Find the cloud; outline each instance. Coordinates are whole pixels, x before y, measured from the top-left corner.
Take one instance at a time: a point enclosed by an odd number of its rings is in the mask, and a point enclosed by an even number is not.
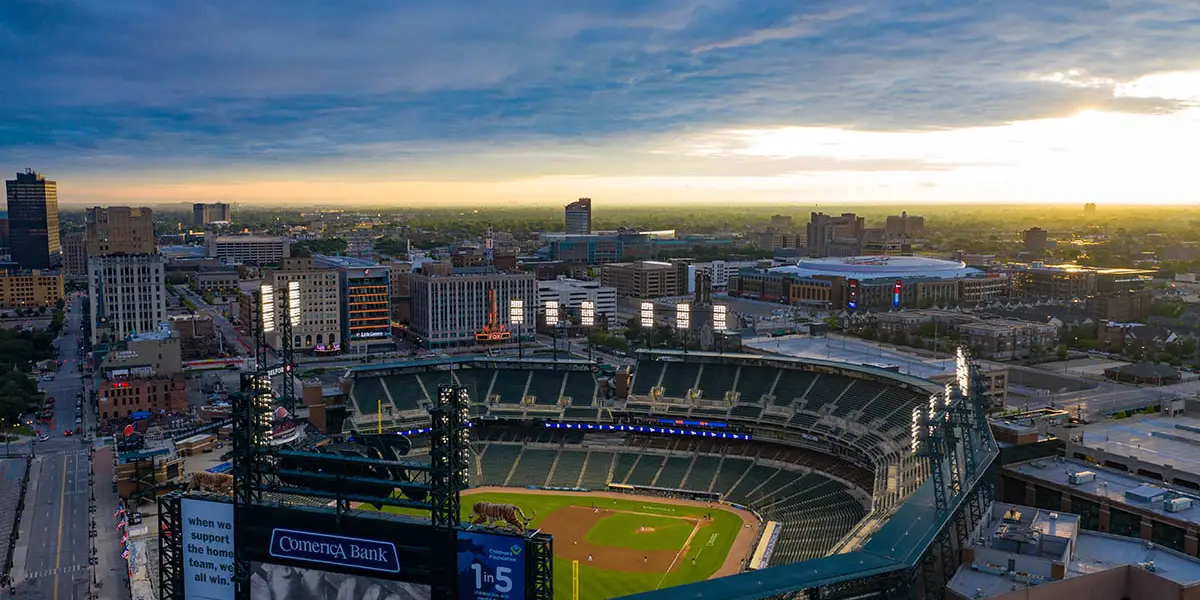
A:
[[[990,144],[982,132],[1024,122],[1048,123],[1083,110],[1169,118],[1200,98],[1200,84],[1180,73],[1200,71],[1200,5],[1163,0],[1094,0],[1057,4],[1040,1],[934,4],[917,0],[793,1],[673,0],[562,3],[537,0],[413,4],[371,0],[346,5],[312,0],[246,2],[162,0],[63,1],[11,0],[0,3],[0,66],[18,82],[0,97],[0,163],[35,167],[66,177],[126,168],[141,173],[232,174],[325,172],[353,168],[403,179],[431,177],[516,179],[535,176],[662,177],[704,176],[783,177],[806,173],[828,178],[830,173],[942,172],[965,165],[917,152],[845,157],[821,154],[781,157],[719,153],[704,158],[686,147],[725,131],[819,131],[891,133],[965,131],[958,139]],[[996,158],[971,149],[969,164]]]

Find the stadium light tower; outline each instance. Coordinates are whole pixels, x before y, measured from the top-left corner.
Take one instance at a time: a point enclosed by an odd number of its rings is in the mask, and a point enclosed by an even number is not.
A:
[[[509,303],[509,315],[510,325],[513,329],[513,333],[517,336],[519,353],[519,358],[523,360],[523,348],[522,327],[524,320],[524,305],[523,300],[517,299],[512,299]]]
[[[685,354],[687,351],[688,333],[691,326],[691,305],[687,303],[678,303],[676,306],[676,332],[682,335],[683,349]]]
[[[554,360],[557,360],[558,347],[557,346],[557,332],[559,324],[559,303],[556,301],[547,301],[544,306],[544,313],[545,325],[550,328],[552,332],[553,354]]]
[[[581,302],[580,324],[584,328],[587,341],[588,358],[590,362],[593,358],[592,353],[591,329],[595,326],[595,302],[586,300]]]

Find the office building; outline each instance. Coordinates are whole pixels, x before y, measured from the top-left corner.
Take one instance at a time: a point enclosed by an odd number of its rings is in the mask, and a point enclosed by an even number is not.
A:
[[[85,219],[85,232],[86,256],[93,257],[126,254],[152,254],[156,252],[155,236],[152,210],[146,207],[134,208],[122,206],[92,207],[87,209]]]
[[[277,264],[283,259],[290,257],[290,250],[291,240],[283,237],[247,235],[236,235],[232,236],[212,236],[206,240],[205,254],[209,257],[219,258],[231,263],[247,263],[260,265]]]
[[[443,276],[415,273],[409,275],[411,306],[410,331],[417,336],[419,343],[428,348],[436,348],[477,345],[477,337],[493,320],[515,338],[532,336],[535,326],[537,295],[537,281],[531,273],[499,273],[489,269],[474,269]],[[511,301],[520,301],[520,323],[513,323]]]
[[[62,237],[63,261],[63,272],[67,277],[82,278],[87,276],[87,247],[84,232],[71,232]]]
[[[231,214],[230,205],[223,203],[215,203],[211,204],[199,203],[193,204],[193,226],[199,228],[203,228],[208,225],[216,223],[227,223],[231,221]]]
[[[635,262],[604,264],[601,269],[601,281],[603,285],[616,288],[618,295],[637,298],[654,298],[686,295],[688,287],[687,274],[687,264],[655,261],[639,261]]]
[[[712,286],[714,290],[724,290],[728,287],[730,277],[735,276],[743,268],[759,266],[759,261],[735,261],[716,260],[709,262],[691,264],[691,272],[696,273],[705,273],[711,278]],[[764,261],[765,266],[770,266],[770,261]],[[689,278],[689,282],[694,282],[694,275]],[[694,285],[688,291],[694,292]]]
[[[1023,244],[1025,252],[1036,253],[1041,253],[1046,251],[1049,247],[1047,231],[1038,227],[1033,227],[1023,232]]]
[[[543,307],[550,301],[557,302],[561,313],[577,316],[581,314],[583,302],[591,302],[594,309],[597,327],[603,323],[611,325],[616,323],[617,293],[615,288],[603,285],[598,281],[590,281],[560,277],[554,280],[538,281],[538,306]]]
[[[340,287],[342,330],[343,350],[350,352],[362,352],[392,348],[390,272],[388,268],[370,261],[351,257],[317,255],[313,260],[315,265],[336,270]]]
[[[23,269],[46,269],[59,267],[62,261],[60,241],[57,184],[31,169],[26,169],[25,173],[17,173],[15,180],[6,180],[6,192],[9,221],[9,245],[11,258]]]
[[[1004,360],[1030,357],[1037,348],[1045,350],[1053,349],[1057,342],[1058,330],[1057,326],[1049,323],[1039,323],[1006,319],[987,319],[958,325],[957,330],[960,336],[960,340],[970,348],[974,354],[982,358]]]
[[[1096,212],[1096,203],[1085,203],[1083,211],[1085,216],[1094,216]]]
[[[122,340],[138,332],[149,332],[157,329],[159,324],[167,320],[165,277],[165,259],[159,255],[142,254],[92,257],[88,261],[89,275],[88,279],[93,344]]]
[[[884,230],[887,237],[894,237],[909,238],[918,236],[924,229],[924,216],[909,216],[906,211],[902,211],[901,215],[897,216],[893,215],[886,218],[885,226]]]
[[[282,260],[279,268],[271,271],[264,281],[273,285],[276,304],[275,311],[276,318],[280,319],[288,313],[283,309],[290,281],[300,282],[300,324],[292,326],[293,348],[299,351],[338,352],[342,347],[343,322],[341,310],[342,297],[337,270],[315,265],[313,258],[287,258]],[[277,350],[282,347],[279,327],[267,335],[269,344]]]
[[[565,206],[565,234],[571,234],[585,235],[592,233],[591,198],[581,198]]]
[[[103,379],[125,379],[163,377],[169,377],[183,373],[181,348],[182,338],[176,333],[173,322],[163,322],[154,330],[130,336],[111,345],[109,352],[104,355],[99,370]]]
[[[631,232],[616,232],[579,235],[547,235],[542,238],[548,242],[550,250],[550,258],[565,263],[591,265],[613,262],[645,259],[650,257],[652,252],[651,235],[647,233]]]
[[[219,267],[217,268],[203,268],[192,271],[188,273],[189,287],[198,294],[212,293],[217,294],[236,291],[240,279],[237,267]]]
[[[860,254],[865,233],[865,219],[852,213],[844,213],[838,217],[817,212],[812,212],[810,222],[806,227],[807,249],[810,257],[842,256],[856,256]]]
[[[792,230],[794,226],[793,217],[779,214],[776,214],[771,217],[769,221],[769,228],[779,230]]]
[[[766,250],[791,249],[795,249],[801,247],[802,237],[793,232],[773,229],[769,229],[765,231],[747,233],[747,240],[750,245]]]
[[[134,413],[143,412],[158,414],[165,412],[179,414],[187,413],[188,399],[185,376],[180,373],[172,376],[158,376],[143,378],[103,380],[97,387],[97,409],[102,419],[128,417]]]
[[[26,309],[55,306],[57,302],[64,299],[64,284],[63,275],[58,273],[44,273],[37,270],[7,274],[0,273],[0,309]]]

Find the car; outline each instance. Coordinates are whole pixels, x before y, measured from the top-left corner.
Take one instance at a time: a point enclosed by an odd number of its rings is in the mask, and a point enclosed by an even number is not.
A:
[[[37,437],[38,442],[39,441],[47,441],[51,438],[47,435],[43,434]]]
[[[63,431],[64,437],[69,437],[73,435],[73,431],[69,429]]]
[[[47,382],[54,381],[55,377],[54,375],[51,375],[47,374],[49,375],[44,375],[41,380]]]
[[[77,416],[75,419],[75,423],[77,424],[81,424],[82,422],[82,418]]]

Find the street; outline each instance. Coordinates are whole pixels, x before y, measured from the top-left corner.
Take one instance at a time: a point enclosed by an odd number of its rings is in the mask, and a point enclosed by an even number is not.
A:
[[[82,435],[65,436],[64,431],[80,426],[86,431],[94,421],[91,407],[84,403],[85,422],[77,426],[75,414],[77,395],[84,391],[76,351],[80,340],[81,299],[77,296],[71,299],[64,332],[58,343],[60,359],[64,361],[53,381],[40,382],[47,395],[55,397],[54,420],[49,426],[38,426],[50,439],[35,444],[32,471],[14,564],[14,576],[17,597],[35,600],[83,600],[87,597],[91,575],[89,568],[89,502],[92,496],[89,481],[92,471],[87,446]],[[107,524],[112,521],[97,514],[97,522]],[[103,548],[107,553],[120,552],[119,548]]]

